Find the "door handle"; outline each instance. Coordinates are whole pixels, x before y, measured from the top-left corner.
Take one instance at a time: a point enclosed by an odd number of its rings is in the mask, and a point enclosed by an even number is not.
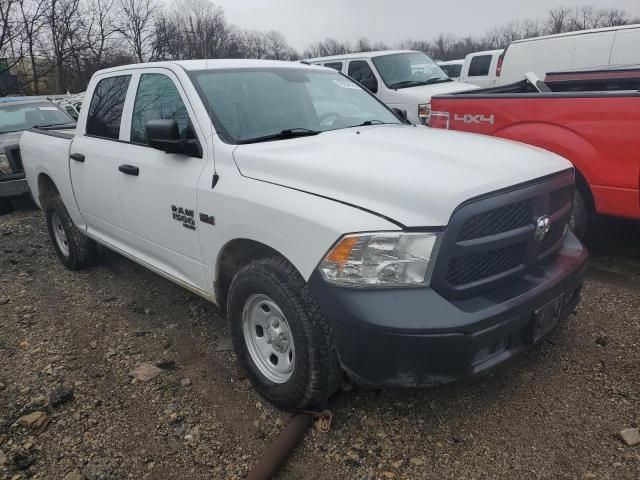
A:
[[[118,167],[119,171],[128,175],[138,176],[139,174],[139,168],[135,166],[124,164]]]
[[[72,153],[71,155],[70,153],[70,158],[75,161],[83,163],[85,161],[85,157],[83,154],[79,153]]]

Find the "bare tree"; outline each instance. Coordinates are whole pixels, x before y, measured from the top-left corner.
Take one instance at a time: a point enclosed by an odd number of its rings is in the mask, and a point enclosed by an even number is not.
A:
[[[549,14],[548,23],[548,33],[553,34],[562,33],[568,30],[569,20],[571,14],[571,10],[566,7],[558,7],[550,10],[548,16]]]
[[[271,30],[265,36],[265,45],[266,49],[265,54],[265,58],[277,60],[291,60],[295,58],[297,54],[288,43],[283,34],[277,31]]]
[[[26,51],[29,57],[33,87],[33,91],[36,95],[39,94],[39,81],[40,75],[49,72],[39,72],[36,51],[36,47],[38,36],[44,25],[47,11],[47,4],[45,0],[20,0],[19,4],[20,10],[20,18],[22,30],[22,36]]]
[[[152,46],[152,39],[154,32],[154,16],[156,12],[156,7],[152,0],[120,0],[119,7],[120,22],[118,30],[130,45],[136,58],[140,62],[144,62],[147,55],[151,52]]]
[[[89,0],[87,10],[88,18],[84,24],[84,30],[86,46],[91,56],[91,62],[96,69],[102,68],[106,49],[117,32],[117,27],[114,23],[114,6],[115,0]]]
[[[44,26],[47,30],[47,38],[43,39],[41,47],[43,51],[47,53],[56,67],[58,80],[58,89],[63,92],[67,90],[68,85],[65,77],[65,72],[64,65],[71,55],[75,46],[73,39],[79,28],[79,9],[80,5],[79,0],[47,0],[47,7]]]

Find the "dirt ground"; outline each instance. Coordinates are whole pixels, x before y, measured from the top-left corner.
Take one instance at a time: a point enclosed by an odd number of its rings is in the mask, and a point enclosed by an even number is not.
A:
[[[289,418],[262,400],[244,378],[231,351],[225,321],[211,304],[114,253],[102,249],[97,267],[81,272],[67,272],[53,255],[41,212],[31,208],[0,217],[0,479],[105,480],[136,479],[242,479]],[[328,435],[311,430],[278,479],[640,479],[640,445],[627,446],[616,436],[621,429],[640,427],[640,249],[615,243],[640,243],[636,226],[625,225],[613,243],[600,248],[593,261],[581,306],[544,344],[524,354],[492,376],[440,388],[397,391],[356,390],[339,395],[329,406],[336,418]],[[161,374],[146,383],[135,381],[127,374],[143,362],[160,366]]]

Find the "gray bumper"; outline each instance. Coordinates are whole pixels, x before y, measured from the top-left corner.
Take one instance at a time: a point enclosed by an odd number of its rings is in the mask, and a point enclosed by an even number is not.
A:
[[[26,179],[21,179],[5,181],[0,182],[0,197],[7,197],[18,196],[29,192],[29,188]]]

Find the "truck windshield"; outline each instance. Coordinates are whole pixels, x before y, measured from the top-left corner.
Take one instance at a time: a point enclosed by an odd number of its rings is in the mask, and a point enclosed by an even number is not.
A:
[[[287,139],[357,126],[379,124],[401,124],[400,120],[386,107],[354,82],[336,72],[298,68],[259,68],[255,69],[233,69],[209,70],[193,72],[193,77],[209,110],[216,128],[226,141],[237,144]]]
[[[38,126],[49,126],[73,124],[74,120],[51,103],[45,102],[39,103],[26,103],[6,104],[0,105],[0,133],[4,133],[24,130]]]
[[[447,82],[452,81],[433,60],[425,54],[421,52],[407,52],[405,53],[392,54],[373,57],[372,60],[380,75],[388,88],[396,89],[424,85]]]

